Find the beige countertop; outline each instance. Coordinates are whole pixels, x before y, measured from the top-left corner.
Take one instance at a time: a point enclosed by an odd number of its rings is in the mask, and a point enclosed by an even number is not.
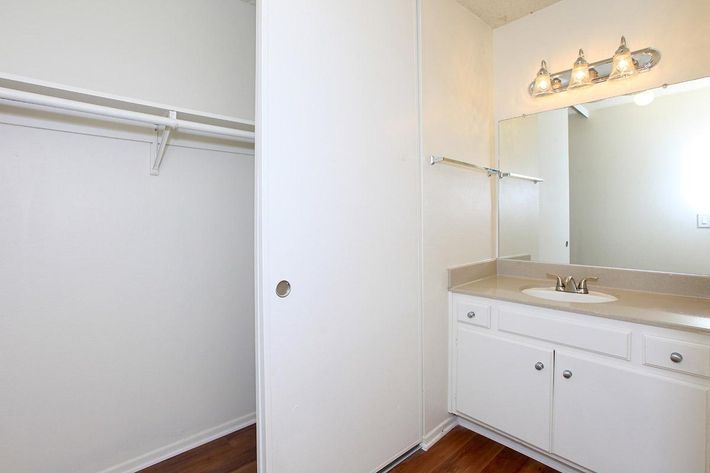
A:
[[[551,281],[507,276],[491,276],[453,287],[450,291],[461,294],[488,298],[546,308],[573,312],[619,320],[668,328],[710,334],[710,299],[648,292],[626,290],[593,286],[589,289],[610,294],[616,297],[617,301],[602,303],[579,303],[545,300],[521,293],[523,289],[534,287],[552,287]]]

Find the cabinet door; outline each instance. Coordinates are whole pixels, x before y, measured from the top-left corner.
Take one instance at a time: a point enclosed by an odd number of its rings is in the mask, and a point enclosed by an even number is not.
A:
[[[707,390],[702,387],[598,362],[585,357],[573,356],[557,352],[555,359],[553,452],[591,470],[607,473],[656,472],[700,473],[705,472]]]
[[[459,327],[457,337],[456,386],[455,406],[459,412],[537,447],[549,451],[550,441],[550,416],[553,362],[553,351],[486,335]]]

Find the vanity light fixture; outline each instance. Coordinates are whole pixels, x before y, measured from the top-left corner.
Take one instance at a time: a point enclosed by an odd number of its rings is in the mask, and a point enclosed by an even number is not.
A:
[[[583,50],[579,48],[579,55],[573,66],[568,87],[569,89],[592,85],[592,79],[591,79],[589,63],[585,59]]]
[[[630,77],[636,73],[636,67],[634,63],[634,60],[629,49],[626,44],[626,40],[624,36],[621,37],[620,45],[613,56],[612,63],[612,70],[609,76],[609,80],[616,80]]]
[[[622,35],[620,45],[612,57],[592,63],[588,63],[582,49],[579,50],[579,55],[572,68],[568,70],[551,74],[548,70],[546,61],[543,60],[534,81],[528,87],[529,95],[539,97],[596,84],[610,80],[614,80],[626,78],[648,71],[660,62],[661,54],[657,49],[647,48],[631,52],[626,43],[626,38]]]
[[[541,66],[538,72],[533,85],[532,94],[534,96],[540,96],[550,94],[553,92],[553,86],[551,78],[549,73],[547,69],[547,65],[545,60],[541,60]]]
[[[552,85],[553,91],[557,91],[562,87],[562,83],[560,79],[559,78],[555,78],[553,79],[552,80]]]

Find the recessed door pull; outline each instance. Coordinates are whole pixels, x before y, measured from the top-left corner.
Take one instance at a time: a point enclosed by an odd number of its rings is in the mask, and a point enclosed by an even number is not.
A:
[[[289,281],[285,280],[281,280],[276,286],[276,293],[278,297],[283,298],[287,297],[290,294],[291,290],[291,286]]]

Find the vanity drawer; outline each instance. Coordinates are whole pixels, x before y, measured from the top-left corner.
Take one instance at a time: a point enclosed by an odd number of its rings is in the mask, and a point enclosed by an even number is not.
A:
[[[547,341],[580,349],[595,352],[628,360],[630,359],[631,331],[607,326],[600,323],[588,324],[570,320],[564,315],[558,316],[547,313],[539,313],[511,307],[500,307],[499,312],[498,327],[500,331]],[[569,317],[575,317],[571,313]]]
[[[455,309],[458,321],[470,324],[487,328],[490,328],[491,306],[484,304],[467,300],[462,298],[460,298],[455,301]]]
[[[706,377],[710,377],[710,346],[698,344],[677,340],[652,336],[648,335],[644,335],[644,364],[650,366],[682,372],[693,375]]]

